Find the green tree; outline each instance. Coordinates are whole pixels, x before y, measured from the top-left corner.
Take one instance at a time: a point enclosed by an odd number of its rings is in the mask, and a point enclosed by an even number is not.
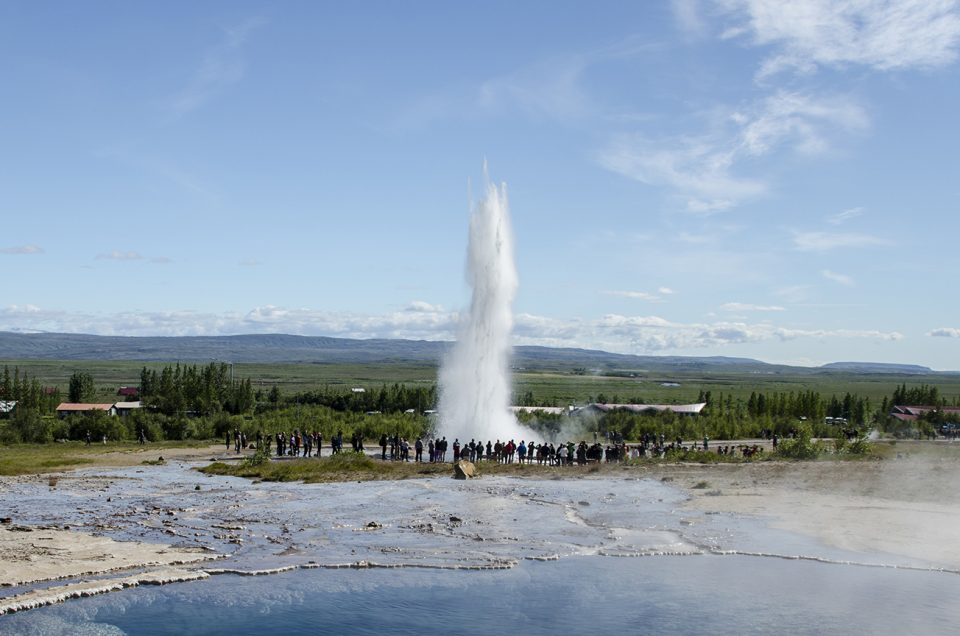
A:
[[[70,378],[69,383],[68,398],[71,403],[79,403],[91,401],[95,395],[95,387],[93,378],[89,373],[77,371],[73,373]]]

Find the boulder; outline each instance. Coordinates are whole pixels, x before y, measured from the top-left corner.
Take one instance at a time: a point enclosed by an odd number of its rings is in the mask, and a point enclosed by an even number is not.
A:
[[[454,464],[454,478],[464,480],[474,478],[476,475],[476,470],[474,464],[466,460],[460,460]]]

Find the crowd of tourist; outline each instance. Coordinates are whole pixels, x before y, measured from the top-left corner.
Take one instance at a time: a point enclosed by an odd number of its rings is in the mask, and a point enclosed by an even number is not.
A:
[[[463,444],[457,437],[451,444],[445,436],[411,441],[398,435],[390,436],[383,434],[379,441],[381,461],[441,462],[466,460],[475,463],[484,461],[509,464],[568,465],[582,465],[592,462],[618,462],[628,459],[677,457],[681,459],[697,452],[709,452],[709,438],[687,444],[679,437],[667,444],[664,435],[644,434],[637,444],[627,444],[618,433],[608,434],[604,445],[595,439],[592,445],[585,441],[560,443],[506,440],[485,441],[473,439]],[[256,448],[265,450],[269,455],[274,444],[276,457],[321,457],[324,439],[320,431],[302,432],[295,429],[288,435],[284,432],[264,436],[260,431],[256,435]],[[716,446],[714,450],[719,456],[755,457],[763,452],[763,446],[741,444]],[[233,445],[236,452],[249,447],[245,432],[236,430],[225,434],[225,443],[228,450]],[[331,454],[337,454],[343,451],[343,432],[339,431],[330,440]],[[366,452],[362,434],[354,432],[350,439],[352,450],[358,453]],[[777,437],[773,435],[773,448],[777,446]]]

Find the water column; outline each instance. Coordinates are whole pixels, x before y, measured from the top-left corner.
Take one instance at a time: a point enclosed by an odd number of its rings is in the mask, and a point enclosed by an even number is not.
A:
[[[440,396],[440,432],[451,444],[456,437],[464,444],[471,439],[504,441],[521,437],[521,428],[509,409],[511,394],[510,365],[512,350],[511,333],[513,324],[512,305],[518,286],[518,281],[513,252],[513,238],[510,223],[506,186],[489,183],[483,198],[472,211],[470,222],[466,274],[472,293],[470,309],[461,316],[457,341],[443,362],[439,374]]]

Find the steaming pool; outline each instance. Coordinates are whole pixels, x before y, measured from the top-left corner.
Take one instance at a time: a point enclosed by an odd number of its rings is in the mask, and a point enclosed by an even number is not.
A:
[[[294,572],[254,578],[233,576],[155,588],[142,588],[35,610],[0,620],[0,632],[7,634],[384,634],[448,634],[459,629],[469,633],[559,633],[615,633],[782,633],[811,634],[860,632],[873,634],[946,633],[956,627],[960,612],[950,600],[960,591],[960,577],[945,574],[863,568],[738,556],[616,558],[595,556],[570,558],[556,562],[525,562],[513,569],[496,571],[351,570]]]
[[[200,475],[189,464],[175,463],[146,471],[134,468],[76,472],[62,479],[55,492],[39,479],[4,484],[4,502],[21,523],[58,524],[116,539],[203,546],[225,557],[196,567],[218,573],[202,581],[139,587],[0,617],[0,634],[197,634],[376,633],[447,634],[451,631],[542,633],[628,630],[639,633],[947,633],[959,622],[960,575],[887,555],[854,554],[823,546],[812,539],[773,529],[753,518],[701,512],[684,507],[685,493],[657,480],[632,478],[544,479],[483,478],[464,482],[441,478],[402,481],[303,485],[270,483]],[[278,572],[250,577],[235,574],[258,570]],[[360,562],[373,566],[360,569],[342,566]]]

